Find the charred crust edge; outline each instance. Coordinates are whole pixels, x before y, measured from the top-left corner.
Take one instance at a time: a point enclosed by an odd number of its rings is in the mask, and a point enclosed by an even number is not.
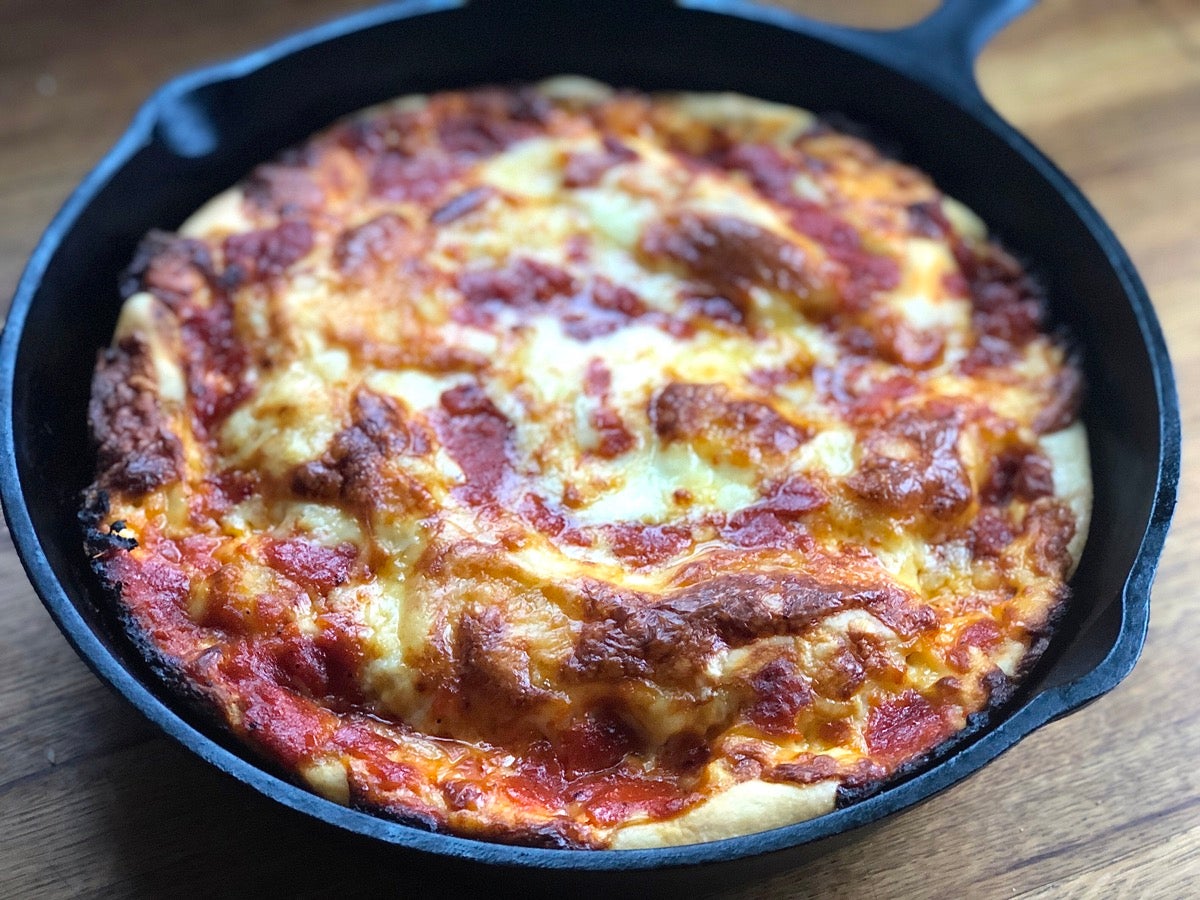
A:
[[[183,448],[178,436],[171,431],[160,407],[154,373],[146,344],[137,337],[126,337],[115,346],[99,351],[94,369],[87,413],[90,435],[96,454],[96,485],[105,489],[123,491],[133,495],[143,495],[178,479],[183,465]]]

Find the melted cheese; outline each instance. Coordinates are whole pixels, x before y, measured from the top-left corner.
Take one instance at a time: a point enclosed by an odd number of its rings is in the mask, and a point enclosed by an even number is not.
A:
[[[114,359],[147,365],[129,384],[128,415],[95,425],[102,445],[133,448],[96,477],[113,502],[105,520],[140,546],[99,554],[131,614],[248,741],[328,798],[426,818],[464,834],[520,840],[551,833],[568,846],[648,847],[708,840],[785,824],[831,810],[840,785],[883,779],[932,749],[987,705],[995,676],[1020,674],[1082,551],[1091,506],[1085,434],[1069,412],[1070,369],[1058,344],[1021,324],[1036,295],[1003,265],[960,271],[960,260],[995,254],[978,219],[923,178],[853,139],[815,128],[808,112],[732,94],[643,97],[564,77],[526,94],[498,91],[407,98],[363,112],[203,207],[150,263],[120,316]],[[180,602],[187,620],[156,630],[165,606]],[[95,404],[104,412],[112,403],[102,359]],[[1007,279],[978,303],[985,275]]]

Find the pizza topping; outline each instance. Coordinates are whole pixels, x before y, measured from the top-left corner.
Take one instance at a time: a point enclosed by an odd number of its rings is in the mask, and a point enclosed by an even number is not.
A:
[[[811,168],[820,168],[820,163],[810,158],[803,158],[794,163],[786,160],[776,147],[762,145],[739,145],[723,156],[721,163],[724,167],[745,172],[757,190],[787,210],[791,227],[820,244],[836,267],[832,276],[838,297],[847,308],[862,309],[876,293],[894,288],[899,282],[899,266],[888,256],[868,251],[854,227],[825,206],[798,194],[795,189],[797,178]]]
[[[618,165],[638,158],[638,154],[614,136],[606,134],[602,139],[602,149],[597,151],[580,151],[569,155],[563,169],[563,181],[565,186],[574,188],[594,186],[606,172]]]
[[[1043,575],[1063,575],[1072,563],[1068,550],[1076,529],[1076,519],[1071,510],[1063,503],[1047,498],[1035,502],[1027,514],[1024,531],[1032,536],[1032,560],[1035,571]]]
[[[999,643],[1002,637],[1002,633],[998,625],[991,619],[981,619],[969,624],[960,631],[955,641],[954,648],[947,657],[960,672],[968,671],[972,662],[971,653],[972,648],[985,651],[989,650]]]
[[[688,274],[744,310],[750,302],[748,290],[757,285],[788,295],[806,314],[819,315],[830,311],[829,297],[820,281],[815,263],[800,247],[748,221],[725,215],[707,216],[685,213],[677,219],[656,223],[642,236],[641,249],[649,260],[665,259],[679,266]]]
[[[262,648],[243,641],[202,660],[201,671],[210,670],[210,678],[227,679],[238,691],[240,725],[264,743],[275,757],[285,764],[294,765],[309,758],[325,741],[337,720],[333,714],[279,685],[277,665]]]
[[[594,358],[589,362],[584,375],[583,388],[585,394],[595,399],[597,405],[590,415],[590,424],[597,434],[598,442],[588,451],[611,460],[632,449],[636,444],[636,439],[626,426],[619,413],[610,403],[611,373],[600,359]]]
[[[960,428],[958,412],[946,403],[938,402],[919,409],[905,408],[864,438],[865,455],[858,472],[848,483],[850,489],[866,500],[879,505],[893,514],[911,516],[924,511],[938,520],[956,516],[965,509],[972,496],[971,485],[957,450]]]
[[[508,448],[511,424],[477,385],[469,383],[444,392],[440,402],[445,414],[438,421],[439,439],[462,470],[466,483],[460,493],[466,502],[475,505],[494,499],[508,468]]]
[[[724,648],[736,648],[769,635],[800,635],[831,614],[848,609],[867,609],[901,633],[908,634],[929,626],[928,615],[897,588],[866,588],[848,584],[823,582],[807,574],[778,572],[720,573],[703,582],[687,584],[659,598],[645,598],[632,591],[617,591],[601,583],[584,585],[587,615],[569,666],[572,672],[589,677],[652,677],[660,681],[688,679],[715,653]]]
[[[370,175],[370,187],[372,192],[382,199],[394,201],[411,201],[424,204],[431,204],[443,197],[447,192],[448,187],[464,172],[465,164],[455,159],[428,155],[411,156],[405,153],[389,152],[378,157]]]
[[[575,280],[565,271],[543,262],[523,257],[501,269],[466,271],[458,279],[458,288],[469,305],[476,306],[493,304],[524,308],[546,303],[554,298],[572,294],[576,288]]]
[[[550,111],[548,104],[537,94],[530,92],[514,92],[499,90],[481,90],[466,95],[460,109],[452,109],[438,122],[437,131],[442,147],[452,154],[478,157],[496,154],[515,142],[538,134]]]
[[[604,532],[614,555],[623,561],[634,566],[649,566],[658,565],[682,553],[692,542],[691,532],[685,527],[666,525],[648,525],[641,523],[622,523],[604,526]]]
[[[389,462],[399,455],[425,453],[429,447],[429,437],[421,427],[406,420],[397,401],[361,388],[352,399],[351,424],[336,434],[327,452],[317,459],[297,467],[292,474],[291,486],[300,496],[324,500],[342,497],[357,511],[368,512],[377,508],[422,509],[431,501],[427,491]]]
[[[772,486],[764,491],[763,499],[744,509],[737,512],[731,519],[731,524],[737,525],[738,520],[757,513],[768,513],[779,519],[789,520],[802,518],[805,514],[821,508],[825,505],[828,499],[822,490],[805,477],[798,474]]]
[[[981,510],[972,527],[971,544],[973,555],[978,558],[997,558],[1007,549],[1017,533],[1006,517],[994,509],[985,509]]]
[[[187,387],[192,414],[202,435],[209,437],[232,411],[251,394],[252,386],[244,380],[248,362],[245,346],[238,335],[233,321],[230,298],[223,292],[217,292],[207,307],[187,306],[181,314],[180,330]]]
[[[87,552],[146,650],[264,757],[327,797],[421,826],[481,838],[573,849],[701,840],[830,809],[878,788],[1009,693],[1062,606],[1088,518],[1087,450],[1077,418],[1083,380],[1062,342],[1041,330],[1044,300],[1029,275],[926,177],[795,109],[729,94],[646,97],[568,78],[530,89],[485,89],[407,98],[358,115],[265,165],[171,234],[148,235],[121,285],[127,299],[113,348],[99,357],[89,414],[99,463],[82,514]]]
[[[238,284],[247,284],[279,277],[291,266],[309,253],[313,245],[313,230],[306,221],[288,220],[272,229],[266,229],[231,235],[225,239],[222,249],[226,267],[226,281]]]
[[[572,779],[614,768],[621,764],[627,755],[639,749],[641,744],[635,729],[612,707],[601,706],[587,712],[584,717],[567,729],[560,739],[557,749],[557,756],[566,778]]]
[[[409,232],[406,222],[394,213],[384,213],[362,224],[344,231],[339,235],[333,251],[333,263],[339,271],[349,278],[374,274],[381,266],[396,260],[404,248]]]
[[[208,287],[216,278],[212,255],[209,246],[202,241],[185,238],[164,231],[151,231],[139,245],[132,263],[122,277],[122,295],[128,297],[141,290],[149,291],[169,306],[176,308]]]
[[[839,774],[840,768],[836,760],[828,755],[802,754],[795,761],[775,766],[770,773],[771,779],[799,784],[810,784],[826,780]]]
[[[657,393],[651,402],[649,417],[656,433],[665,444],[685,440],[699,451],[716,459],[729,459],[740,464],[766,456],[787,454],[796,451],[808,438],[806,431],[783,418],[769,405],[757,401],[732,399],[724,385],[672,383]]]
[[[1082,377],[1075,368],[1069,367],[1055,373],[1050,380],[1047,402],[1033,422],[1033,430],[1040,434],[1056,432],[1070,426],[1077,418],[1082,397],[1083,385]]]
[[[480,186],[466,191],[454,197],[433,211],[430,215],[430,222],[435,225],[445,225],[462,218],[487,203],[496,194],[495,190],[487,186]]]
[[[941,710],[931,704],[916,691],[908,690],[899,696],[873,708],[869,717],[867,729],[867,740],[870,751],[885,763],[892,763],[928,749],[944,737],[949,730],[949,724]]]
[[[1052,495],[1054,491],[1053,475],[1049,460],[1042,453],[1026,448],[1015,448],[1000,452],[994,460],[992,470],[982,493],[982,499],[989,503],[1006,503],[1014,498],[1029,501]]]
[[[471,697],[481,698],[492,710],[478,712],[481,722],[495,713],[497,703],[504,709],[518,709],[547,696],[549,692],[534,685],[531,678],[529,653],[512,633],[498,609],[484,608],[467,613],[460,621],[456,632],[454,655],[460,671],[461,689]]]
[[[793,664],[788,659],[778,659],[768,663],[749,680],[756,699],[747,711],[747,718],[760,729],[771,734],[787,734],[794,730],[797,713],[812,703],[812,693],[809,681],[798,674]]]
[[[327,201],[326,193],[314,177],[314,173],[305,160],[299,159],[294,166],[280,162],[262,165],[254,170],[246,183],[245,196],[249,202],[283,217],[312,214],[320,211]]]
[[[282,628],[294,623],[296,607],[301,603],[303,589],[285,576],[238,561],[224,564],[205,578],[202,587],[192,599],[190,611],[198,623],[238,634],[253,635]]]
[[[324,594],[347,580],[353,563],[358,555],[358,548],[352,544],[346,543],[331,548],[302,539],[269,542],[264,546],[263,553],[268,564],[304,587]]]

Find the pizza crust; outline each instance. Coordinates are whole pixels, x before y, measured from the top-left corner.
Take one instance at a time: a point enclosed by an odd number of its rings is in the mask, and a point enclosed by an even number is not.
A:
[[[1050,461],[1056,497],[1070,508],[1075,521],[1075,530],[1068,547],[1071,560],[1069,575],[1075,571],[1082,556],[1090,526],[1093,495],[1089,448],[1086,430],[1082,422],[1077,421],[1063,430],[1041,436],[1039,443],[1040,448]]]
[[[751,780],[733,786],[673,819],[650,823],[626,825],[615,832],[608,847],[618,850],[641,849],[702,843],[762,831],[806,820],[832,811],[835,807],[837,782],[831,781],[802,786]]]
[[[254,224],[245,214],[245,195],[241,188],[236,186],[222,192],[206,203],[189,217],[179,228],[179,234],[186,237],[202,237],[217,234],[229,234],[245,232],[252,229]]]

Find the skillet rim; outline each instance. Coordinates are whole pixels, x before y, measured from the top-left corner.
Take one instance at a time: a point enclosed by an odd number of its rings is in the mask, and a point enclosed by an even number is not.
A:
[[[739,0],[684,0],[678,6],[685,13],[716,13],[775,26],[850,51],[934,92],[998,137],[1059,195],[1104,251],[1136,320],[1147,355],[1159,408],[1158,464],[1153,506],[1121,593],[1122,621],[1111,650],[1095,667],[1071,681],[1040,691],[1002,720],[994,721],[908,779],[886,787],[877,794],[820,817],[767,831],[700,844],[643,850],[577,852],[500,844],[427,831],[335,804],[270,773],[265,767],[224,747],[196,728],[140,681],[88,626],[52,569],[30,516],[17,464],[14,397],[17,360],[28,314],[52,260],[86,208],[138,151],[162,138],[161,126],[178,102],[208,85],[239,80],[300,51],[377,26],[460,8],[464,0],[402,0],[309,28],[235,58],[180,75],[164,84],[140,107],[128,129],[74,191],[46,229],[18,283],[0,342],[0,493],[16,551],[37,594],[65,637],[94,672],[169,736],[218,769],[292,809],[354,833],[392,845],[483,863],[562,870],[631,871],[730,861],[802,847],[850,831],[917,804],[975,772],[1038,727],[1079,708],[1115,687],[1132,669],[1144,644],[1149,613],[1149,590],[1175,502],[1180,466],[1180,415],[1171,364],[1163,335],[1143,284],[1112,231],[1071,180],[985,102],[967,68],[964,81],[954,79],[954,66],[896,65],[896,37],[923,24],[892,32],[871,32],[811,21],[792,13]],[[990,6],[1013,5],[1012,0],[992,0]],[[965,62],[969,67],[973,50],[967,48]]]

